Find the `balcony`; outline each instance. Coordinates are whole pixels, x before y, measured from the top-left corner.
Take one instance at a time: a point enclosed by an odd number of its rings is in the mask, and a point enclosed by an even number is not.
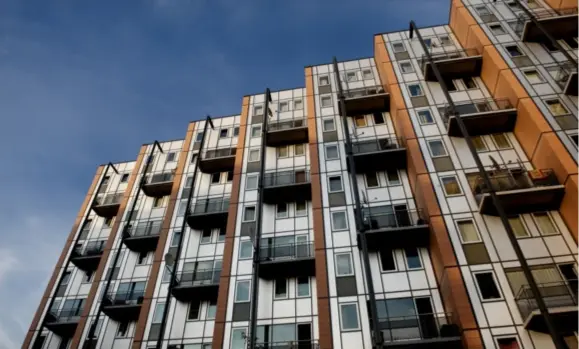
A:
[[[312,242],[297,242],[299,243],[279,244],[260,246],[260,262],[259,277],[265,279],[274,279],[279,277],[288,278],[292,278],[302,276],[315,276],[315,268],[314,247]]]
[[[429,238],[430,234],[429,227],[420,210],[397,209],[390,206],[378,206],[363,208],[363,225],[365,229],[365,235],[369,251],[374,251],[383,246],[388,246],[392,248],[419,247],[428,247],[430,242]],[[363,247],[358,237],[358,247]]]
[[[82,313],[82,309],[63,309],[57,312],[49,312],[46,317],[45,322],[45,327],[52,332],[62,338],[72,338],[75,332]]]
[[[291,170],[287,171],[281,171],[273,173],[266,173],[264,176],[264,202],[268,204],[276,204],[288,202],[306,201],[311,199],[311,184],[309,171],[303,170]]]
[[[82,270],[87,271],[95,271],[98,266],[105,247],[106,241],[104,240],[97,241],[93,241],[89,242],[84,247],[77,247],[73,249],[71,256],[71,262],[77,267]]]
[[[491,179],[491,184],[507,214],[521,214],[542,211],[556,210],[560,207],[565,191],[565,186],[559,183],[552,169],[534,170],[529,171],[519,168],[514,169],[505,169],[489,171]],[[473,193],[478,204],[480,213],[495,216],[498,214],[486,187],[480,175],[476,181]]]
[[[378,325],[382,334],[383,344],[383,348],[410,349],[462,349],[461,331],[457,325],[453,324],[450,314],[443,314],[420,314],[410,316],[379,318]]]
[[[123,197],[123,193],[115,193],[113,194],[109,194],[103,197],[97,198],[94,203],[92,207],[93,210],[98,216],[107,218],[116,216],[117,213],[120,206],[121,201]]]
[[[342,115],[352,116],[370,114],[376,112],[385,112],[389,111],[390,105],[390,95],[380,86],[374,86],[376,87],[356,89],[344,91],[345,105],[346,110],[341,110]]]
[[[153,221],[141,222],[134,226],[129,225],[125,231],[124,243],[129,250],[136,252],[145,252],[154,251],[156,248],[160,234],[162,221],[158,220],[159,221]]]
[[[196,204],[192,206],[189,216],[187,218],[187,223],[191,229],[200,230],[225,227],[227,223],[230,198],[226,198],[217,198],[203,199],[196,202]]]
[[[199,300],[216,301],[219,289],[221,270],[220,268],[218,269],[208,269],[193,271],[185,271],[180,274],[177,279],[177,285],[172,290],[173,296],[180,301],[185,302],[189,302],[194,299]]]
[[[562,62],[555,66],[547,69],[548,70],[564,93],[568,95],[577,96],[578,94],[578,67],[571,62],[567,61],[568,62]]]
[[[170,195],[172,190],[174,175],[171,171],[166,173],[162,173],[150,175],[146,175],[142,189],[144,194],[150,197],[160,197]]]
[[[318,340],[295,340],[293,341],[271,342],[257,342],[255,348],[258,349],[264,348],[271,349],[320,349]]]
[[[309,143],[307,121],[304,117],[303,119],[288,120],[284,121],[279,121],[268,123],[266,137],[266,146],[275,147],[287,145]]]
[[[577,280],[569,282],[558,282],[538,284],[539,291],[548,309],[550,315],[555,324],[556,328],[563,332],[573,332],[578,330],[577,321],[578,312],[577,301]],[[549,334],[545,321],[538,308],[537,303],[528,285],[524,285],[517,294],[516,298],[516,302],[524,322],[525,329]]]
[[[133,291],[135,292],[119,293],[112,293],[107,295],[103,301],[103,312],[111,319],[118,322],[129,322],[138,320],[144,296],[144,291]]]
[[[457,79],[465,77],[479,76],[482,68],[482,55],[480,55],[476,49],[466,49],[464,50],[455,50],[448,52],[436,53],[431,55],[432,60],[434,61],[443,79]],[[423,55],[422,60],[422,70],[426,81],[438,82],[434,73],[433,67],[431,65],[428,61],[426,55]]]
[[[199,170],[205,173],[210,173],[225,172],[233,170],[235,163],[236,152],[236,148],[224,148],[220,149],[214,149],[205,151],[203,155],[199,161]]]
[[[463,102],[455,102],[456,111],[460,116],[470,136],[478,136],[496,133],[513,132],[516,122],[517,110],[508,100],[504,99],[499,100],[490,98]],[[442,118],[447,128],[447,134],[452,137],[461,137],[463,136],[455,116],[449,115],[448,111],[449,107],[447,103],[443,108],[440,108]]]
[[[407,151],[404,142],[402,138],[381,138],[356,142],[352,144],[352,150],[357,173],[362,173],[400,169],[405,169],[407,164]]]
[[[533,11],[533,14],[537,21],[545,30],[552,37],[556,40],[575,37],[577,36],[578,26],[578,14],[577,7],[572,8],[554,9],[542,9]],[[523,42],[543,42],[548,40],[544,33],[525,13],[520,13],[518,20],[513,29]]]

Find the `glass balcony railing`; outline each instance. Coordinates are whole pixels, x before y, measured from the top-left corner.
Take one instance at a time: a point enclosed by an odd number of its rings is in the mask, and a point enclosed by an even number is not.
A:
[[[296,119],[276,121],[274,122],[268,123],[267,130],[268,128],[268,132],[282,131],[286,130],[290,130],[296,128],[307,127],[306,120],[302,118],[303,119]]]
[[[346,99],[353,98],[357,98],[370,96],[385,93],[385,91],[383,87],[379,86],[375,86],[373,87],[369,87],[356,89],[352,89],[345,91],[344,92],[344,96]]]
[[[136,237],[155,236],[159,235],[161,229],[162,221],[158,220],[159,221],[149,221],[137,223],[135,226],[129,225],[126,230],[127,237]]]
[[[440,338],[453,338],[460,337],[460,328],[452,322],[450,314],[446,313],[432,313],[430,314],[421,314],[406,316],[378,318],[378,325],[382,334],[382,338],[384,342],[390,342],[414,340],[424,340]]]
[[[542,20],[564,16],[573,15],[578,15],[578,7],[570,7],[572,8],[551,9],[544,8],[533,10],[532,11],[533,16],[538,20]],[[523,11],[518,17],[517,22],[511,26],[516,34],[520,37],[522,37],[526,22],[530,21],[530,17]]]
[[[577,280],[572,280],[568,282],[563,281],[559,282],[546,283],[538,284],[539,292],[548,309],[549,308],[572,306],[577,306]],[[534,311],[538,309],[537,303],[532,293],[529,285],[524,285],[518,292],[515,299],[518,307],[523,319],[525,319]]]
[[[263,262],[263,260],[278,260],[297,259],[313,257],[314,249],[312,242],[299,242],[297,243],[281,244],[262,246],[260,248],[260,258]]]
[[[139,291],[125,292],[113,292],[108,294],[106,298],[109,306],[126,305],[138,305],[142,303],[144,298],[144,289]]]
[[[79,308],[69,309],[62,309],[58,311],[50,311],[49,313],[52,318],[50,322],[65,323],[78,322],[82,314],[83,308]]]
[[[98,206],[115,205],[120,204],[121,201],[124,193],[121,192],[119,193],[108,194],[103,197],[97,198],[94,205]]]
[[[73,257],[82,257],[97,256],[102,254],[105,248],[106,240],[101,240],[97,241],[92,241],[88,242],[85,246],[76,247],[73,251]]]
[[[422,218],[423,216],[421,210],[416,209],[396,210],[392,211],[392,207],[388,206],[388,210],[384,210],[383,207],[370,207],[362,210],[363,224],[366,230],[391,229],[410,227],[427,224],[426,220]]]
[[[221,149],[216,149],[206,150],[202,159],[204,160],[208,160],[226,157],[236,156],[236,148],[223,148]]]
[[[460,115],[464,115],[475,114],[512,109],[515,107],[506,99],[499,99],[488,98],[484,99],[480,99],[458,102],[454,102],[456,112]],[[451,116],[451,112],[449,104],[446,104],[438,109],[444,122],[448,126],[449,121]]]
[[[227,212],[229,208],[230,200],[229,196],[226,198],[215,198],[198,200],[196,203],[191,206],[191,215],[207,214],[214,213]]]
[[[319,349],[319,344],[317,340],[289,340],[291,341],[268,342],[258,342],[254,345],[256,349]]]
[[[463,58],[471,57],[480,55],[477,49],[454,49],[449,51],[433,53],[432,52],[431,57],[434,62],[441,61]],[[421,66],[423,70],[428,62],[427,55],[423,55],[421,61]]]
[[[290,185],[308,183],[310,182],[310,175],[309,171],[301,170],[294,170],[292,171],[282,171],[274,173],[266,173],[264,176],[264,187],[286,186]]]
[[[162,183],[168,182],[172,182],[175,175],[171,172],[167,172],[165,173],[161,173],[150,175],[145,178],[145,184],[148,185]]]
[[[490,171],[489,173],[492,189],[497,192],[516,190],[538,188],[559,185],[558,179],[552,169],[533,170],[529,171],[521,169],[511,169],[509,170]],[[476,182],[474,186],[473,193],[476,195],[484,194],[489,192],[489,188],[484,183],[482,178],[480,176],[476,178]]]
[[[354,155],[384,151],[391,150],[401,149],[405,148],[403,138],[391,137],[389,138],[384,138],[360,141],[352,143],[352,150]]]
[[[204,269],[193,271],[183,271],[178,277],[178,285],[182,287],[209,286],[207,285],[218,285],[221,273],[222,268],[216,268],[212,269]]]

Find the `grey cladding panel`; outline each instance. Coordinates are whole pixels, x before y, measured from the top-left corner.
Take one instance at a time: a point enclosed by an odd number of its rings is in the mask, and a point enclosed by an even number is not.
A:
[[[201,146],[201,142],[195,142],[193,145],[193,150],[199,150]]]
[[[319,93],[322,94],[330,93],[332,92],[331,85],[323,85],[318,87]]]
[[[483,243],[477,243],[473,244],[463,244],[463,248],[468,265],[469,264],[481,264],[490,263],[490,259],[486,249]]]
[[[252,304],[248,302],[246,303],[234,303],[232,321],[248,321],[250,318],[250,304]]]
[[[256,161],[258,162],[248,162],[247,165],[247,173],[250,173],[259,172],[261,167],[260,162],[261,161]]]
[[[408,52],[404,51],[406,52],[400,52],[394,53],[395,59],[398,60],[405,60],[410,59]]]
[[[250,236],[252,239],[256,229],[255,225],[256,226],[255,222],[243,222],[242,224],[241,222],[240,236]]]
[[[417,108],[424,107],[429,105],[428,100],[425,96],[419,96],[417,97],[411,97],[411,100],[413,107]]]
[[[352,296],[356,296],[357,292],[356,281],[355,276],[347,276],[345,277],[336,277],[337,296],[341,297]]]
[[[332,131],[328,132],[323,132],[323,141],[326,142],[333,142],[338,140],[338,138],[337,131]]]
[[[556,116],[555,118],[561,129],[566,130],[577,129],[578,127],[578,121],[574,115],[565,115],[563,116]]]
[[[450,156],[445,156],[447,157],[441,157],[433,158],[433,163],[435,168],[437,172],[449,171],[454,170],[454,166],[453,165]]]
[[[339,193],[329,193],[328,196],[329,202],[329,206],[332,207],[345,206],[346,202],[345,193],[341,192],[337,192]]]
[[[263,121],[263,114],[259,115],[254,115],[252,116],[252,120],[251,124],[261,124]]]

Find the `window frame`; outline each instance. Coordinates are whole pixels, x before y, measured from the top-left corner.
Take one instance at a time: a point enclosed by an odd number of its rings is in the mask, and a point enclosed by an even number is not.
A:
[[[289,112],[290,110],[290,108],[289,101],[280,101],[278,104],[279,113],[280,112]],[[285,109],[284,107],[285,105]]]
[[[464,195],[464,190],[463,190],[457,175],[453,174],[449,174],[449,175],[440,176],[439,179],[442,186],[443,192],[444,192],[446,197],[453,197],[460,196]],[[444,179],[446,178],[454,178],[460,191],[460,193],[455,194],[451,194],[447,193],[446,188],[444,184]]]
[[[252,259],[253,257],[253,247],[254,249],[253,242],[250,240],[240,240],[238,256],[238,260],[245,260]],[[249,252],[250,250],[250,255],[245,257],[245,256],[242,255],[242,251],[243,251],[242,245],[248,243],[250,247]]]
[[[203,229],[201,233],[200,239],[199,241],[200,245],[211,244],[212,242],[213,233],[212,229]],[[205,236],[207,232],[209,233],[208,240],[207,242],[207,236]]]
[[[248,174],[246,177],[246,181],[245,190],[256,190],[258,189],[259,175],[257,174]],[[250,188],[247,184],[251,182],[249,181],[250,177],[251,179],[255,178],[255,186],[254,188]]]
[[[407,52],[407,50],[403,41],[397,41],[391,43],[392,49],[394,53],[398,53]],[[401,50],[399,49],[397,49],[397,45],[401,46]]]
[[[502,150],[511,149],[513,148],[512,144],[509,139],[505,133],[496,133],[490,135],[493,142],[497,150]],[[496,138],[494,138],[498,136],[503,137],[507,144],[508,142],[508,147],[503,147],[498,144]]]
[[[488,24],[489,29],[493,35],[498,36],[507,34],[507,32],[503,26],[499,23],[491,23],[493,24]],[[499,29],[499,27],[501,32],[503,33],[496,33],[495,30],[496,29]],[[493,28],[494,26],[496,28],[494,30]]]
[[[259,162],[260,160],[260,149],[258,148],[254,149],[249,149],[248,153],[248,157],[247,162]],[[256,160],[252,160],[250,155],[256,152],[257,152],[257,158]]]
[[[421,110],[417,110],[416,113],[418,120],[420,125],[430,125],[435,124],[435,120],[430,109],[423,109]],[[428,114],[431,121],[432,122],[423,122],[423,119],[421,115],[426,113],[427,114]]]
[[[328,175],[327,177],[328,193],[335,193],[344,192],[344,185],[342,176],[341,174],[339,175]],[[339,178],[340,182],[340,189],[338,190],[332,190],[331,185],[331,179],[333,179],[334,178]]]
[[[334,255],[335,273],[336,277],[340,277],[353,276],[355,275],[355,270],[353,260],[352,252],[335,252]],[[347,255],[349,260],[349,266],[350,272],[344,274],[340,274],[337,261],[338,259],[337,257],[342,255]]]
[[[276,147],[276,157],[277,159],[288,158],[289,156],[289,147],[286,145],[282,146],[280,146]],[[282,150],[285,150],[285,155],[282,154]]]
[[[504,299],[503,293],[501,290],[500,284],[498,282],[494,271],[492,270],[479,270],[481,271],[476,271],[472,272],[473,278],[475,282],[474,283],[476,287],[480,300],[481,303],[488,302],[492,302],[499,301]],[[499,294],[499,298],[484,298],[479,284],[479,281],[476,276],[480,274],[491,274],[491,277],[495,287]]]
[[[410,97],[418,97],[425,96],[421,84],[417,83],[412,83],[414,84],[408,84],[407,87]],[[416,95],[413,95],[412,93],[411,86],[418,86],[418,87],[420,94]]]
[[[367,127],[368,125],[366,118],[366,115],[357,115],[355,116],[354,116],[353,120],[355,128],[360,128]],[[362,121],[360,125],[359,125],[358,121]]]
[[[264,106],[260,104],[258,105],[254,105],[253,108],[253,115],[262,115],[264,114],[263,111]],[[260,111],[259,113],[257,112]]]
[[[525,77],[525,78],[531,85],[545,83],[546,81],[544,77],[540,73],[538,70],[539,69],[531,68],[530,69],[522,70],[522,72]],[[527,73],[534,73],[537,78],[537,81],[532,81],[529,77]]]
[[[377,254],[378,254],[380,272],[383,273],[397,272],[399,271],[398,264],[396,260],[395,250],[388,248],[382,248],[384,249],[379,249]],[[383,256],[388,250],[392,259],[394,269],[384,269]]]
[[[284,219],[289,218],[289,207],[288,203],[287,203],[283,202],[285,203],[276,204],[276,214],[275,218],[278,219]],[[279,211],[281,206],[285,206],[285,215],[283,215],[283,211]],[[282,213],[282,215],[279,214]]]
[[[293,148],[294,148],[294,156],[304,156],[305,154],[305,144],[295,144]],[[301,149],[300,153],[299,151],[298,153],[297,149]]]
[[[426,142],[429,153],[433,159],[436,158],[445,157],[449,156],[446,146],[443,140],[444,139],[438,138],[436,139],[427,139]],[[440,155],[435,155],[431,146],[432,145],[430,144],[435,142],[440,142],[441,146],[442,144],[442,149],[444,150],[444,154]]]
[[[543,101],[545,104],[550,114],[556,117],[558,116],[562,116],[569,115],[571,114],[566,106],[562,103],[561,99],[557,98],[553,98],[549,99],[544,99]],[[561,108],[566,112],[562,114],[555,114],[551,108],[549,102],[555,102],[555,101],[559,104],[560,108]]]
[[[415,71],[411,61],[410,60],[407,60],[399,62],[399,65],[401,73],[406,74],[414,73]],[[409,67],[409,69],[408,71],[404,69],[404,65],[405,66]]]
[[[510,58],[520,57],[522,56],[526,56],[518,45],[514,44],[508,44],[510,45],[505,45],[503,46]],[[519,55],[512,55],[511,50],[510,52],[509,48],[515,48]]]
[[[362,69],[362,76],[363,80],[367,80],[374,79],[374,75],[372,69]],[[369,75],[366,75],[366,73],[369,73]]]
[[[262,126],[260,125],[252,125],[251,130],[250,138],[257,138],[261,137],[261,132]]]
[[[476,149],[477,153],[488,152],[489,150],[489,148],[485,141],[483,136],[471,136],[471,140],[473,141],[473,145],[475,146],[475,151]],[[480,145],[484,146],[483,147],[482,149],[478,149],[477,145],[475,141],[476,140],[480,140]]]
[[[404,256],[405,264],[407,270],[419,270],[424,269],[424,263],[423,263],[419,248],[415,247],[412,247],[408,248],[408,247],[403,249],[404,253]],[[410,267],[408,254],[409,249],[414,250],[415,250],[417,254],[416,255],[421,266],[417,267]]]
[[[298,210],[298,203],[302,203],[300,202],[296,202],[294,203],[295,215],[296,217],[300,217],[307,216],[308,212],[308,208],[307,201],[303,201],[305,208],[302,210]]]
[[[336,126],[334,117],[324,117],[326,118],[322,118],[322,131],[325,132],[332,132],[336,131]],[[330,129],[326,129],[326,121],[331,121],[333,127]]]
[[[462,218],[460,219],[456,219],[454,222],[460,240],[462,244],[480,243],[482,242],[482,238],[479,231],[475,221],[474,218]],[[460,228],[460,223],[464,223],[462,222],[468,222],[472,224],[476,233],[477,237],[477,240],[470,241],[466,241],[464,240],[462,232]]]
[[[192,321],[199,321],[201,316],[201,307],[202,305],[200,301],[198,301],[192,300],[194,301],[190,301],[187,308],[187,316],[186,320],[187,322]],[[194,304],[194,302],[197,302],[197,316],[193,318],[191,317],[191,313],[192,307]]]
[[[399,172],[398,169],[391,169],[393,170],[389,170],[385,171],[386,175],[386,179],[389,187],[392,186],[401,186],[402,184],[402,180]],[[396,175],[398,178],[399,179],[395,182],[391,181],[389,174],[391,173],[396,173]]]
[[[358,302],[346,302],[342,303],[339,303],[340,326],[341,331],[344,332],[354,331],[358,331],[361,329],[360,318],[359,310],[358,306]],[[344,326],[343,307],[345,306],[353,306],[355,307],[356,317],[356,322],[357,326],[354,328],[345,328]]]
[[[364,177],[366,188],[380,188],[380,182],[378,174],[378,172],[366,172],[365,174],[364,172]],[[376,185],[372,186],[370,186],[368,179],[368,174],[373,174],[376,181]]]
[[[330,216],[332,232],[342,231],[346,231],[349,229],[349,225],[347,211],[345,210],[339,210],[337,211],[332,211],[330,212]],[[334,215],[336,214],[344,214],[345,219],[346,227],[342,228],[336,228],[334,222]]]
[[[216,172],[211,174],[210,184],[213,185],[220,184],[221,182],[221,172]],[[214,180],[217,179],[217,181]]]
[[[358,80],[358,78],[357,71],[347,71],[345,74],[345,81],[348,82],[357,82]]]
[[[307,298],[311,297],[311,282],[310,277],[300,276],[302,277],[296,277],[296,298]],[[306,279],[308,288],[307,286],[308,291],[307,295],[300,295],[300,278],[302,279]]]
[[[333,106],[332,103],[332,99],[331,95],[327,94],[325,94],[320,96],[320,107],[323,108],[329,108]],[[329,105],[325,105],[324,101],[329,101]]]
[[[531,216],[536,226],[540,236],[551,236],[560,235],[561,233],[550,213],[547,211],[543,211],[545,212],[535,212],[531,213]],[[537,218],[537,214],[542,216],[547,217],[548,220],[554,231],[554,233],[550,234],[544,234]]]
[[[252,284],[251,280],[236,280],[235,284],[234,297],[234,303],[247,303],[251,301],[251,296]],[[247,283],[248,285],[248,295],[247,300],[238,300],[238,296],[239,286],[242,283]]]
[[[286,278],[278,278],[274,279],[274,285],[273,299],[276,300],[288,299],[289,298],[289,294],[288,279]],[[283,296],[278,296],[277,291],[278,281],[279,283],[282,279],[284,282],[285,287],[285,292]]]
[[[324,149],[326,160],[338,160],[340,159],[339,148],[337,144],[329,144],[324,146]],[[328,156],[328,148],[330,147],[334,147],[336,150],[336,155],[335,159],[333,156],[332,158]]]
[[[318,78],[318,85],[321,86],[326,86],[330,85],[330,80],[329,75],[325,74],[323,75],[319,75]],[[328,81],[326,83],[322,83],[323,81],[324,80]]]
[[[257,210],[256,205],[248,205],[243,207],[243,211],[242,222],[255,222]],[[247,220],[246,217],[246,213],[247,209],[251,209],[249,208],[253,208],[253,217],[251,220]]]
[[[293,109],[296,110],[302,110],[303,108],[303,100],[301,99],[295,99],[293,102]]]

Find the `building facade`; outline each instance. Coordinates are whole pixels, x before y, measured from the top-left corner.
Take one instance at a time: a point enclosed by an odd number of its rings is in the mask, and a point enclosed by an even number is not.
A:
[[[452,0],[449,25],[421,28],[412,21],[410,30],[374,35],[374,57],[305,67],[304,87],[243,97],[240,114],[191,122],[183,139],[142,145],[135,161],[99,166],[22,346],[27,349],[106,348],[236,349],[247,348],[469,348],[524,349],[577,348],[577,2],[562,0],[528,1]]]

